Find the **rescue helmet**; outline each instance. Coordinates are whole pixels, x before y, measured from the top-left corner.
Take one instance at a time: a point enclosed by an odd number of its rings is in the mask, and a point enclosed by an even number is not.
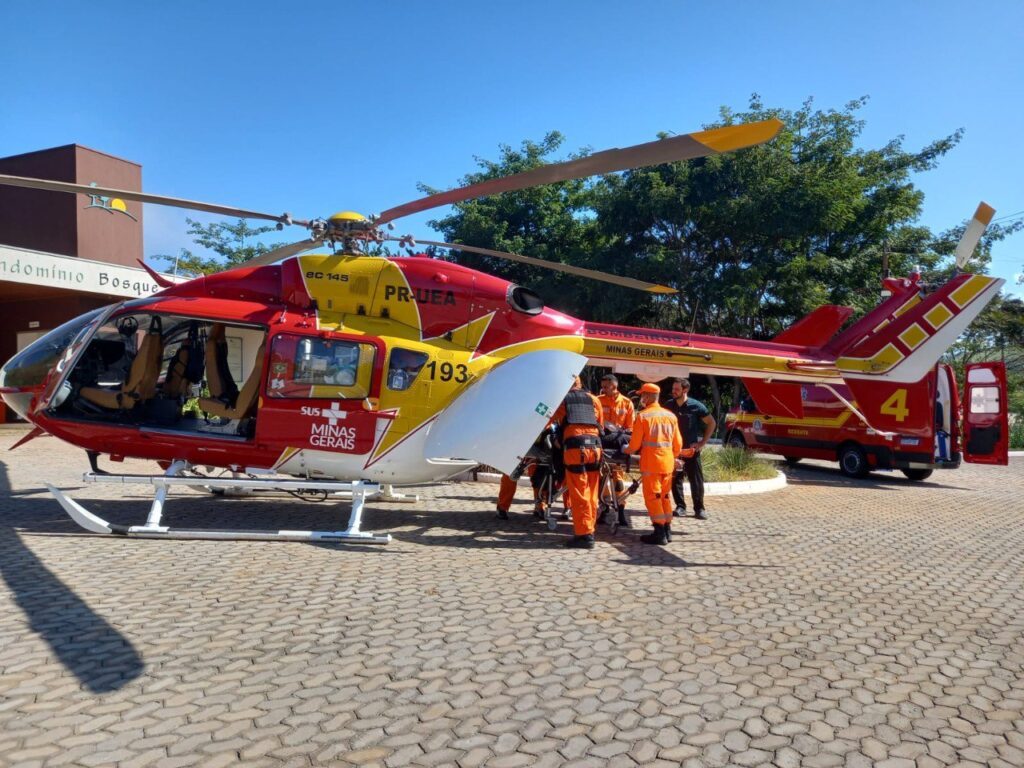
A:
[[[660,388],[657,384],[651,383],[645,383],[637,390],[642,394],[647,393],[651,394],[660,395]]]

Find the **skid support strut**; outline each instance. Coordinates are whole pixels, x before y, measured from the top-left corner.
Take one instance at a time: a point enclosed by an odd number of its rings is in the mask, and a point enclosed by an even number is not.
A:
[[[185,461],[174,461],[164,475],[113,475],[86,473],[83,477],[84,482],[152,485],[156,489],[145,525],[129,526],[109,522],[92,513],[51,484],[47,487],[71,518],[82,527],[92,532],[138,537],[228,540],[352,541],[367,543],[389,543],[391,536],[361,531],[362,514],[366,500],[380,492],[380,484],[361,481],[347,482],[326,482],[273,478],[215,478],[181,475],[189,467]],[[326,491],[330,493],[343,493],[352,505],[347,527],[341,531],[257,530],[234,530],[174,528],[161,523],[169,489],[177,486],[245,490],[262,490],[296,492],[307,491]]]

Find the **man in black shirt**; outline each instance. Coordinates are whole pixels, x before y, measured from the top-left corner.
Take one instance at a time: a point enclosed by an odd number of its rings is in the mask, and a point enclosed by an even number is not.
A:
[[[672,397],[663,406],[677,416],[683,440],[683,469],[674,473],[672,484],[672,492],[675,505],[674,516],[682,517],[687,513],[684,492],[684,481],[688,478],[694,509],[694,518],[706,521],[707,516],[704,506],[704,482],[700,456],[700,452],[716,428],[716,421],[704,404],[687,396],[691,385],[687,379],[674,379],[672,386]],[[693,449],[692,456],[686,457],[687,449]]]

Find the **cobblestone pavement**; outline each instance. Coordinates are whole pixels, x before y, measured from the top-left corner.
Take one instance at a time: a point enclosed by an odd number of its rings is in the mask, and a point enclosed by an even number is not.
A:
[[[602,538],[592,553],[555,548],[568,526],[552,534],[528,517],[524,490],[509,522],[494,518],[490,485],[448,484],[418,489],[426,498],[416,505],[370,503],[365,525],[396,537],[387,547],[263,542],[131,541],[79,532],[42,488],[43,479],[78,489],[85,456],[46,437],[8,454],[20,431],[0,431],[0,759],[4,766],[461,765],[865,766],[1024,766],[1024,458],[1005,468],[965,468],[917,485],[887,474],[851,482],[825,466],[792,469],[790,487],[769,495],[711,498],[709,522],[682,521],[685,534],[664,550],[635,541],[644,524],[639,497],[630,499],[638,529]],[[338,528],[333,508],[279,499],[219,499],[195,493],[171,499],[167,514],[180,526]],[[147,499],[131,488],[89,485],[74,495],[109,520],[142,522]]]

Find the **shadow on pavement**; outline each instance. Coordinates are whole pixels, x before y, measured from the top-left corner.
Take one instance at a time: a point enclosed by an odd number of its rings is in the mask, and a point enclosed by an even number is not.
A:
[[[898,491],[916,487],[955,490],[971,490],[959,486],[949,485],[936,481],[936,474],[924,481],[912,481],[895,472],[891,473],[878,471],[873,472],[863,479],[851,478],[844,475],[837,468],[802,464],[796,467],[788,467],[784,470],[788,480],[794,487],[807,486],[867,489],[887,491]],[[946,473],[951,470],[941,470]]]
[[[557,530],[551,531],[532,514],[532,503],[517,503],[508,521],[499,521],[494,514],[491,499],[469,496],[465,499],[481,502],[481,509],[425,510],[422,504],[444,505],[447,495],[419,501],[419,506],[375,501],[368,502],[363,516],[363,530],[391,534],[395,542],[435,547],[506,550],[517,549],[548,550],[561,556],[567,554],[560,544],[572,533],[572,523],[559,517]],[[195,529],[279,530],[284,529],[340,530],[346,528],[350,507],[348,503],[301,503],[279,496],[222,497],[196,492],[170,495],[166,506],[164,523],[175,527]],[[638,536],[648,531],[646,516],[637,514],[631,516],[635,528],[621,529],[613,536],[603,527],[597,528],[598,542],[610,544],[629,556],[623,562],[635,565],[659,565],[669,567],[767,567],[730,563],[690,563],[677,555],[695,533],[677,532],[678,541],[667,548],[647,546],[638,541]],[[61,512],[57,502],[47,497],[9,499],[4,521],[9,530],[17,527],[23,534],[96,536],[83,531]],[[87,509],[111,523],[142,524],[152,497],[143,493],[135,493],[119,500],[80,500]],[[305,543],[319,548],[345,551],[358,550],[396,556],[404,554],[385,545],[318,541]],[[416,489],[401,489],[412,494]]]
[[[684,556],[687,545],[698,542],[700,540],[689,535],[685,537],[673,532],[674,539],[672,543],[664,546],[647,545],[638,540],[630,541],[609,541],[625,557],[614,562],[637,566],[653,566],[671,568],[758,568],[775,569],[783,566],[754,563],[709,563],[686,560]]]
[[[25,614],[32,630],[45,640],[62,663],[92,693],[105,693],[119,689],[142,674],[144,668],[143,661],[129,640],[95,612],[65,584],[50,571],[24,544],[15,527],[25,519],[25,509],[32,507],[39,509],[42,502],[35,500],[19,500],[6,502],[0,524],[0,574],[11,591],[14,601]],[[0,461],[0,499],[13,499],[5,465]],[[67,526],[61,525],[56,530],[67,530]]]

